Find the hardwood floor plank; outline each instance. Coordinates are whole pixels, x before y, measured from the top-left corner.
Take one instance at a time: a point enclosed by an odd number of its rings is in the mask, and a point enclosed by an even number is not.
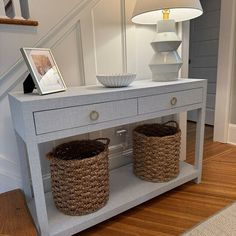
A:
[[[20,190],[12,190],[14,191],[7,192],[0,195],[0,235],[23,236],[34,236],[38,235],[37,231],[30,214],[25,200],[23,192]]]

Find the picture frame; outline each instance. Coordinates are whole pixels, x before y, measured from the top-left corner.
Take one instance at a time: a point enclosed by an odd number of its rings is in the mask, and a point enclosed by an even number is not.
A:
[[[22,54],[27,66],[30,73],[32,77],[39,94],[42,95],[59,92],[65,91],[67,88],[55,60],[51,51],[49,48],[21,48],[20,50]]]

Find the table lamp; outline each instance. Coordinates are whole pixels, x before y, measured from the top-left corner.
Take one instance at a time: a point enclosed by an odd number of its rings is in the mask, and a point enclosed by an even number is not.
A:
[[[147,25],[157,25],[157,34],[154,40],[151,44],[152,48],[154,49],[155,53],[149,65],[152,72],[152,77],[153,81],[174,81],[178,79],[178,74],[181,67],[183,63],[177,51],[182,41],[177,35],[176,30],[175,22],[186,21],[198,17],[203,14],[203,10],[201,4],[199,0],[137,0],[135,8],[133,13],[132,20],[133,23]]]

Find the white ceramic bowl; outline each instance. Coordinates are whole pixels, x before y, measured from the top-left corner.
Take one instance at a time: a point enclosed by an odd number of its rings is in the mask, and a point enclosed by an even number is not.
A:
[[[120,74],[102,75],[97,75],[97,79],[100,83],[106,87],[112,88],[125,87],[129,86],[135,79],[136,78],[136,74],[128,73],[126,74]]]

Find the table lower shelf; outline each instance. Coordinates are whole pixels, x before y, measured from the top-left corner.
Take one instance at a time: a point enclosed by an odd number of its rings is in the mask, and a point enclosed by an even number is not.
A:
[[[184,162],[180,162],[180,175],[175,179],[166,183],[152,183],[141,180],[134,175],[132,171],[132,166],[131,164],[121,167],[110,172],[110,198],[106,206],[94,213],[83,216],[67,216],[57,210],[54,204],[51,193],[46,193],[45,196],[47,208],[50,235],[63,236],[71,235],[95,225],[116,215],[142,203],[155,197],[172,189],[198,177],[198,171],[191,165]],[[34,201],[29,203],[29,207],[34,219],[36,219]]]

